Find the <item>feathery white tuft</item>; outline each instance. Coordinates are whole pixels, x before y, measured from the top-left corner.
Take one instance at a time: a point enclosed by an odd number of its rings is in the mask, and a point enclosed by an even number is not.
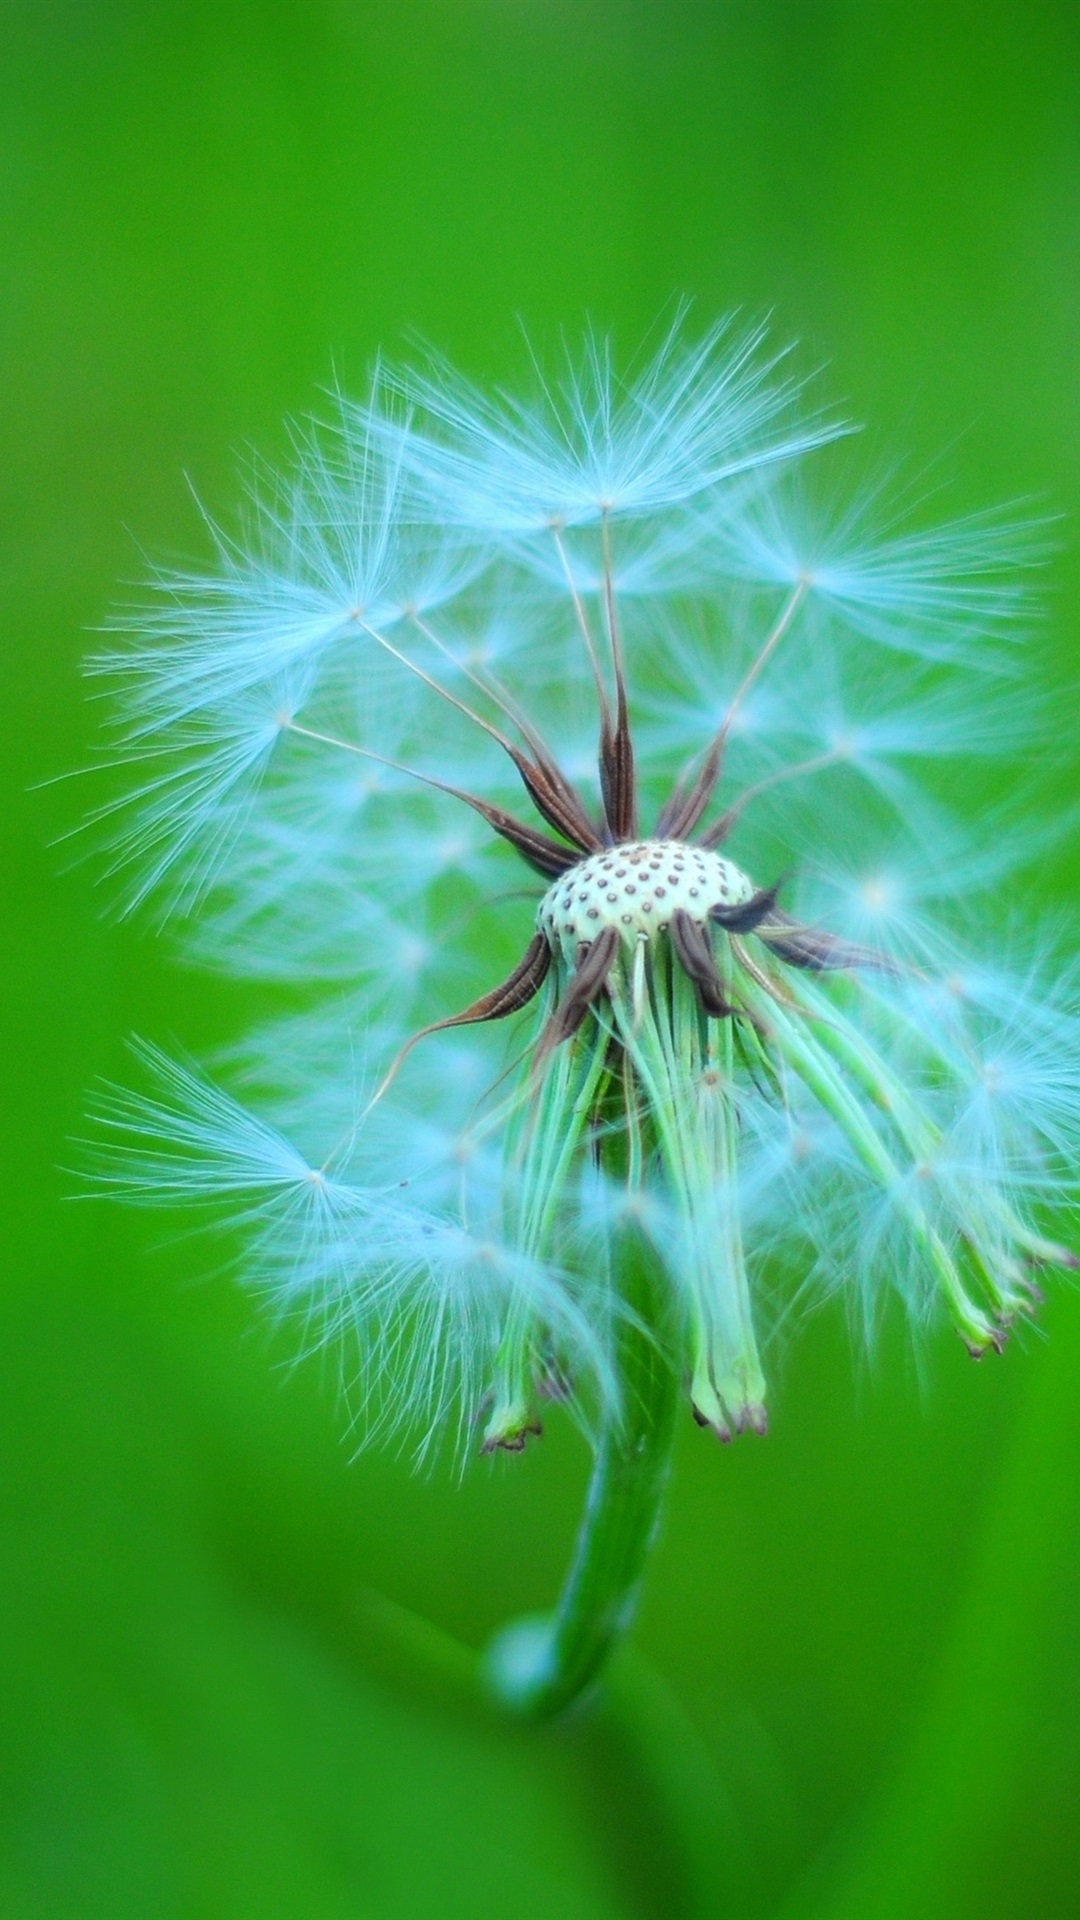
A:
[[[799,417],[804,386],[758,332],[723,323],[694,341],[681,319],[628,379],[595,335],[521,398],[484,394],[443,366],[378,376],[369,400],[298,436],[293,477],[257,480],[245,531],[212,531],[217,570],[156,579],[155,604],[91,670],[117,695],[115,725],[132,790],[94,816],[132,906],[155,899],[200,961],[290,988],[292,1011],[258,1023],[225,1064],[236,1094],[144,1047],[149,1093],[105,1095],[99,1183],[133,1200],[213,1208],[243,1234],[247,1277],[316,1344],[346,1339],[363,1429],[408,1433],[421,1455],[486,1418],[484,1445],[521,1446],[545,1392],[616,1419],[609,1243],[632,1213],[668,1272],[696,1415],[723,1437],[765,1424],[758,1319],[816,1291],[843,1289],[870,1331],[897,1293],[920,1328],[943,1309],[978,1354],[1033,1304],[1037,1269],[1074,1262],[1059,1241],[1077,1191],[1080,1025],[1075,965],[1035,931],[1026,882],[1060,828],[1039,822],[1030,775],[1052,730],[1031,682],[1031,568],[1045,553],[1045,529],[1008,514],[969,515],[937,529],[889,510],[881,486],[817,507],[806,469],[840,429],[822,414]],[[697,865],[667,889],[608,900],[608,862],[683,840]],[[541,1007],[535,1027],[483,1025],[533,996]]]

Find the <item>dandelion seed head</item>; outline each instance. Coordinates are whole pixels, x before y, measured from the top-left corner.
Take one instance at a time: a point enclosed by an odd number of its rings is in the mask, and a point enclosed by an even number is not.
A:
[[[382,371],[364,404],[337,399],[328,423],[297,432],[291,476],[256,474],[238,533],[208,523],[214,567],[155,578],[146,608],[90,669],[113,698],[114,737],[130,788],[93,818],[130,910],[153,902],[193,956],[279,997],[210,1075],[142,1047],[143,1092],[102,1095],[95,1179],[106,1191],[223,1220],[245,1279],[314,1346],[338,1351],[358,1436],[395,1436],[425,1460],[440,1447],[521,1450],[555,1394],[590,1433],[624,1415],[613,1354],[625,1315],[616,1249],[630,1230],[652,1247],[695,1417],[723,1440],[766,1427],[763,1355],[804,1304],[836,1293],[871,1338],[897,1295],[919,1334],[948,1319],[974,1354],[994,1350],[1035,1301],[1034,1271],[1070,1264],[1080,1145],[1080,995],[1072,929],[1042,934],[1024,887],[1064,827],[1033,799],[1051,723],[1034,683],[1032,568],[1046,551],[1045,529],[1008,510],[926,526],[924,501],[894,507],[883,481],[838,492],[823,448],[840,432],[761,332],[723,324],[694,339],[683,319],[626,375],[597,336],[532,373],[519,395],[483,393],[436,360],[418,371]]]

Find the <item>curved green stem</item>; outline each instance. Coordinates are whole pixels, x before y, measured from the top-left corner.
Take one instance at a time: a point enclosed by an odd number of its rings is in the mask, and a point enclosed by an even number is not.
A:
[[[614,1341],[622,1404],[600,1433],[586,1505],[571,1566],[553,1614],[514,1621],[494,1638],[483,1660],[487,1683],[503,1704],[531,1718],[549,1717],[567,1708],[595,1679],[608,1655],[631,1623],[646,1559],[658,1527],[669,1470],[679,1379],[671,1356],[665,1286],[657,1258],[639,1228],[630,1221],[621,1228],[613,1250],[614,1278],[622,1307]]]

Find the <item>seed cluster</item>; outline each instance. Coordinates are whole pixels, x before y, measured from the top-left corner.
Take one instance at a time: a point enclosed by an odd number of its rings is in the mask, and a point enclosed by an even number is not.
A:
[[[680,908],[703,925],[714,907],[727,907],[749,901],[754,891],[751,881],[737,866],[714,852],[679,841],[647,840],[618,846],[590,856],[568,871],[550,888],[540,905],[537,924],[553,947],[561,947],[571,958],[579,943],[592,940],[603,928],[615,928],[628,941],[667,932],[673,912]]]

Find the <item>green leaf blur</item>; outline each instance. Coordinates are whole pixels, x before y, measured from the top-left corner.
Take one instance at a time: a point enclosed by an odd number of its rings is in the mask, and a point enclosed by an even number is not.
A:
[[[586,1465],[580,1442],[554,1418],[541,1448],[450,1481],[374,1454],[353,1462],[331,1362],[294,1369],[200,1241],[170,1239],[158,1220],[71,1200],[84,1094],[96,1074],[119,1074],[129,1031],[206,1050],[232,1032],[243,990],[183,970],[148,926],[121,925],[71,830],[87,804],[78,781],[49,782],[94,757],[98,722],[78,679],[91,632],[151,560],[202,555],[207,543],[183,476],[227,516],[245,448],[273,457],[331,381],[358,388],[374,355],[423,337],[484,381],[520,366],[519,316],[540,337],[590,318],[629,353],[675,294],[690,296],[703,323],[736,305],[803,339],[884,460],[902,459],[938,517],[1021,497],[1072,515],[1080,480],[1079,15],[1053,0],[858,5],[848,0],[433,0],[216,0],[10,0],[2,8],[0,581],[8,679],[2,933],[7,1191],[0,1318],[0,1914],[13,1920],[406,1920],[476,1914],[808,1920],[1053,1920],[1077,1913],[1080,1855],[1080,1303],[1059,1285],[1037,1333],[976,1368],[946,1333],[916,1357],[893,1326],[871,1362],[854,1355],[839,1309],[783,1333],[770,1438],[722,1451],[688,1422],[638,1632],[597,1715],[542,1734],[507,1728],[469,1696],[458,1669],[500,1620],[551,1601],[569,1548]],[[1061,675],[1075,675],[1080,551],[1068,516],[1053,570],[1049,635]],[[1065,840],[1044,874],[1046,905],[1076,904],[1076,857]],[[1076,753],[1060,775],[1062,808],[1076,804]]]

